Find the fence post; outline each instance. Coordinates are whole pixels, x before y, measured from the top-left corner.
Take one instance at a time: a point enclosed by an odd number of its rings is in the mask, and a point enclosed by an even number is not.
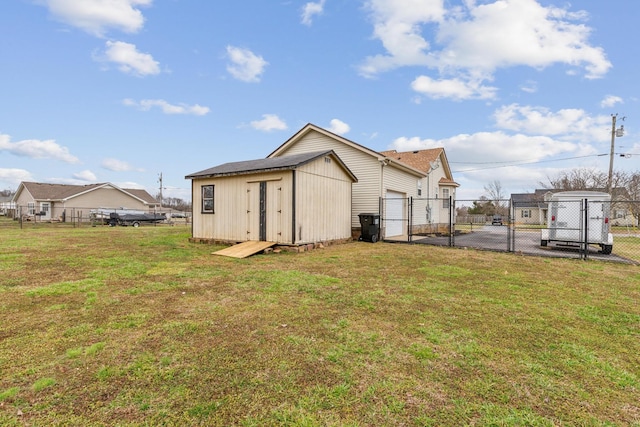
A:
[[[453,215],[453,208],[452,210],[453,204],[453,198],[450,194],[449,199],[449,204],[448,202],[449,211],[448,209],[449,221],[449,246],[452,247],[454,246],[454,242],[453,233],[454,232],[453,221],[454,216]]]
[[[589,222],[588,209],[588,199],[585,198],[583,201],[584,207],[584,219],[583,226],[584,232],[583,230],[584,240],[583,247],[584,249],[583,256],[586,261],[588,257],[589,248],[588,237]]]
[[[512,203],[512,199],[509,199],[509,204],[507,220],[507,252],[515,252],[515,224],[512,224],[512,222],[515,223],[515,217],[514,208]],[[513,222],[512,220],[513,217]]]
[[[407,208],[408,214],[408,242],[411,243],[412,241],[412,226],[413,220],[412,222],[413,214],[413,198],[411,195],[408,199],[408,210]]]

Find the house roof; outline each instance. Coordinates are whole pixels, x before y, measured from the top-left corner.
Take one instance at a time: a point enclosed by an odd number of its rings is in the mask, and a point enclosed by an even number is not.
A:
[[[424,177],[427,173],[404,162],[398,161],[381,153],[366,147],[348,139],[315,125],[311,123],[308,123],[295,134],[266,157],[271,158],[279,156],[287,150],[292,145],[310,132],[314,131],[329,137],[346,145],[356,149],[377,158],[380,161],[385,161],[395,167],[401,169],[414,175]]]
[[[351,178],[354,182],[358,182],[355,176],[336,154],[333,150],[320,151],[305,153],[288,156],[227,163],[187,175],[185,179],[203,178],[238,175],[281,170],[293,170],[318,158],[329,155],[333,157]]]
[[[439,180],[439,183],[445,185],[460,186],[453,179],[451,171],[449,167],[444,148],[441,147],[437,148],[400,152],[393,150],[382,151],[379,153],[389,158],[395,159],[424,172],[428,174],[433,170],[436,162],[440,162],[445,170],[446,179],[445,176]]]
[[[17,198],[22,191],[27,191],[34,200],[47,201],[65,201],[100,188],[111,187],[123,192],[149,205],[155,205],[159,203],[145,190],[137,189],[122,189],[110,183],[99,183],[83,185],[53,184],[33,182],[22,182],[14,195],[14,200],[17,200]]]

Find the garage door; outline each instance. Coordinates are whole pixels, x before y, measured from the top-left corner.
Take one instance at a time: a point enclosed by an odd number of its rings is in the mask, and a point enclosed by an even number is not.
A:
[[[402,193],[387,190],[385,198],[385,214],[384,218],[385,234],[385,238],[404,235],[404,207],[406,199],[405,195]]]

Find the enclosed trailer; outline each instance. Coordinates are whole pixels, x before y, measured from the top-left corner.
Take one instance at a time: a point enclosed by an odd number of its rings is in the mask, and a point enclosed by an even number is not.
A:
[[[613,245],[613,237],[610,231],[610,221],[611,197],[608,193],[592,191],[569,191],[554,193],[549,201],[547,220],[547,228],[541,230],[541,245],[546,246],[551,242],[569,245],[593,244],[601,247],[602,253],[611,254]]]

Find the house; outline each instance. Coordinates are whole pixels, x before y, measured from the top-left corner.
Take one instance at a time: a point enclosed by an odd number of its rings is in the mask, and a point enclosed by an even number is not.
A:
[[[511,201],[515,224],[539,225],[544,225],[547,223],[548,201],[553,193],[560,190],[542,189],[537,189],[532,193],[511,193]]]
[[[15,205],[12,201],[12,196],[4,196],[0,195],[0,216],[12,216],[12,215],[15,210]]]
[[[458,185],[453,180],[443,149],[406,153],[389,152],[385,154],[373,150],[312,124],[308,124],[270,154],[267,158],[276,158],[327,149],[333,150],[353,173],[358,177],[358,182],[353,184],[353,193],[351,213],[351,226],[355,236],[360,230],[359,213],[381,213],[382,221],[382,234],[384,238],[406,235],[410,208],[408,201],[412,198],[421,198],[426,206],[420,209],[414,209],[413,225],[428,225],[441,222],[448,222],[448,216],[441,217],[440,213],[444,211],[448,212],[450,196],[455,198],[455,189]],[[444,198],[436,209],[429,211],[429,199]]]
[[[555,189],[537,189],[532,193],[515,193],[511,194],[511,201],[514,217],[514,221],[518,224],[524,224],[543,225],[547,224],[548,202],[552,194],[563,190]],[[635,202],[630,201],[627,190],[623,188],[614,188],[612,191],[611,214],[611,224],[615,226],[633,226],[637,224],[638,220],[634,214]],[[606,189],[594,189],[590,191],[606,192]]]
[[[420,230],[414,230],[414,232],[430,232],[437,231],[444,226],[448,227],[450,213],[452,208],[451,203],[455,198],[455,192],[459,184],[454,181],[444,148],[438,148],[400,152],[394,150],[382,151],[381,154],[402,162],[426,173],[426,185],[418,189],[417,198],[424,200],[425,227]],[[416,215],[422,215],[423,209],[414,208],[413,224],[423,224]],[[419,228],[419,225],[414,225],[414,228]]]
[[[196,241],[215,241],[233,243],[256,240],[291,246],[345,240],[351,238],[352,185],[357,182],[357,178],[336,153],[328,148],[320,151],[299,153],[291,156],[227,163],[185,176],[192,181],[192,200],[193,204],[192,239]]]
[[[91,211],[99,209],[126,209],[144,211],[152,211],[161,206],[147,191],[139,189],[122,189],[111,183],[100,183],[84,185],[72,185],[29,182],[21,182],[12,200],[23,217],[31,218],[36,217],[42,220],[70,221],[78,216],[88,218]]]

